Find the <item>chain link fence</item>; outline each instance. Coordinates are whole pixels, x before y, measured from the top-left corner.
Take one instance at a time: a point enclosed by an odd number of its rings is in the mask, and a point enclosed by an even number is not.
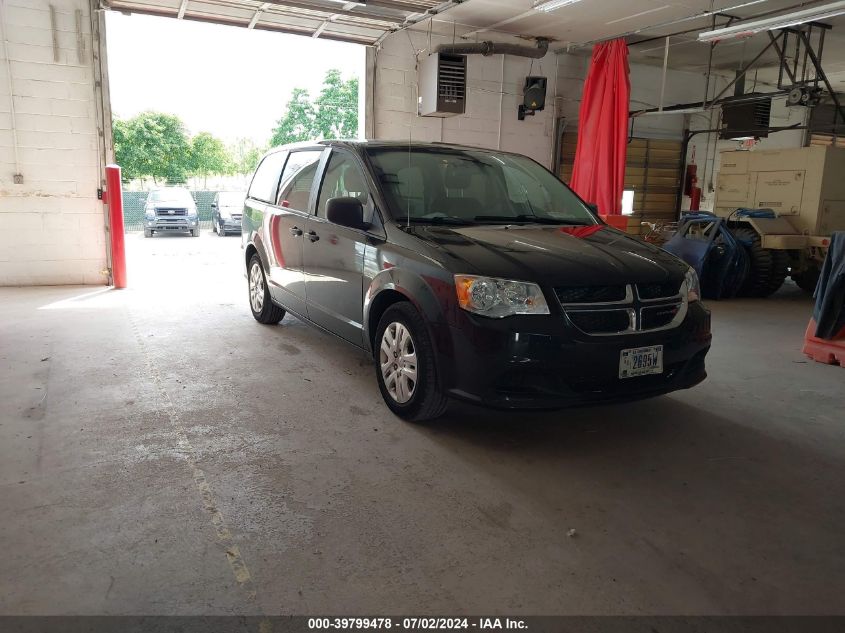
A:
[[[149,192],[145,191],[123,191],[123,198],[125,231],[142,231],[144,227],[144,208]],[[190,192],[196,203],[201,229],[211,229],[212,225],[211,218],[212,214],[211,205],[217,190],[195,190]]]

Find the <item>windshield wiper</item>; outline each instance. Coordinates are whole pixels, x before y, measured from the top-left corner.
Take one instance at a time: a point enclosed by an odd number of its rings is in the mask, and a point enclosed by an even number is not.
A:
[[[408,222],[418,224],[437,224],[460,225],[472,224],[472,220],[465,219],[449,216],[437,216],[433,217],[421,217],[397,218],[400,223]]]
[[[552,225],[570,225],[580,226],[586,223],[574,220],[541,217],[527,214],[520,214],[515,216],[504,216],[486,215],[476,216],[474,220],[480,222],[494,222],[506,224],[511,223],[532,223]]]

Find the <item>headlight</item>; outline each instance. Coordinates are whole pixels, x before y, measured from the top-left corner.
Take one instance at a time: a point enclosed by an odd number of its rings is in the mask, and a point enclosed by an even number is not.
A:
[[[155,209],[151,207],[152,208],[146,208],[145,211],[145,217],[148,219],[154,219],[155,217]]]
[[[688,302],[692,303],[700,300],[701,291],[699,279],[695,270],[691,266],[686,273],[685,282],[687,293]]]
[[[461,308],[486,317],[499,318],[521,314],[549,314],[549,308],[542,292],[538,285],[531,283],[468,275],[454,275],[458,301]]]

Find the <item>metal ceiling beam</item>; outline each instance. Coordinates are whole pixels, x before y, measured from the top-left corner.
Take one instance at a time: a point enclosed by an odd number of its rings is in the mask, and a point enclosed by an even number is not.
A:
[[[177,14],[177,19],[183,19],[187,9],[188,3],[189,0],[182,0]]]
[[[583,47],[619,38],[626,38],[643,33],[649,32],[687,22],[715,16],[732,17],[727,14],[733,11],[765,2],[767,0],[748,0],[726,7],[702,12],[656,24],[602,38],[579,43],[574,43],[569,46],[555,50],[556,53],[567,53],[571,47]],[[813,0],[809,2],[805,2],[774,10],[767,11],[749,16],[741,19],[757,19],[795,9],[806,8],[826,0]],[[699,32],[701,27],[669,33],[665,33],[633,43],[633,45],[655,40],[661,40],[667,36],[674,37],[694,32]]]
[[[252,30],[255,26],[259,20],[263,12],[270,6],[270,2],[264,2],[255,12],[247,27],[248,29]]]
[[[338,13],[353,17],[359,17],[397,24],[403,24],[407,18],[407,12],[373,6],[371,11],[370,4],[355,4],[350,9],[346,9],[346,5],[340,5],[336,4],[328,5],[324,3],[312,2],[305,0],[271,0],[270,5],[321,12],[327,16]]]
[[[331,16],[330,18],[322,22],[312,35],[312,38],[319,38],[325,29],[333,20],[337,16]]]
[[[178,9],[165,7],[157,8],[135,5],[131,1],[115,0],[109,0],[108,4],[102,7],[106,9],[161,17],[176,18],[178,14]],[[250,21],[224,17],[213,17],[186,11],[182,19],[186,20],[247,28]],[[312,29],[294,27],[264,22],[255,24],[254,30],[258,30],[283,33],[309,37],[314,33]],[[366,37],[352,35],[346,36],[340,32],[322,33],[322,39],[365,45],[371,45],[375,44],[375,39]],[[376,32],[384,29],[375,26],[371,27],[360,25],[364,28],[370,28]]]
[[[408,17],[400,28],[390,30],[382,34],[372,45],[378,47],[384,39],[393,33],[404,30],[427,19],[431,19],[435,16],[443,13],[454,7],[459,5],[467,0],[447,0],[435,6],[428,9],[423,14],[413,14]]]

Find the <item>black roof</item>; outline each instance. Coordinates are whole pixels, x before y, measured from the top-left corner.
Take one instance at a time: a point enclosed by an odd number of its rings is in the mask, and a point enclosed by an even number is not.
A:
[[[514,152],[474,146],[440,142],[391,140],[367,140],[345,139],[328,139],[318,141],[308,142],[308,141],[289,144],[272,148],[268,153],[272,153],[283,150],[311,148],[321,145],[328,146],[347,147],[352,149],[375,148],[437,148],[459,150],[470,150],[490,152],[497,152],[503,154],[514,154]]]

